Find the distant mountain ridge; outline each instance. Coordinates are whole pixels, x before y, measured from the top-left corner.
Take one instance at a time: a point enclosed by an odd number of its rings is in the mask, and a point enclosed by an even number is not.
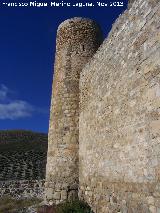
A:
[[[29,141],[30,142],[34,142],[35,140],[37,141],[46,142],[48,141],[47,136],[47,134],[46,133],[32,132],[34,131],[24,130],[0,130],[0,143],[17,142],[22,142],[26,141],[25,142]]]

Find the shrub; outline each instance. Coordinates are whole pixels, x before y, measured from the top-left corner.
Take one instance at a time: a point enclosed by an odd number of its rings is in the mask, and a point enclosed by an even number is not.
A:
[[[56,206],[55,205],[51,206],[43,206],[39,207],[37,213],[93,213],[93,212],[89,206],[87,206],[89,205],[83,202],[84,201],[74,200],[76,201],[69,202],[65,202],[61,203]]]
[[[93,213],[93,212],[87,203],[82,202],[84,201],[74,200],[76,201],[62,203],[58,205],[57,206],[57,213]]]

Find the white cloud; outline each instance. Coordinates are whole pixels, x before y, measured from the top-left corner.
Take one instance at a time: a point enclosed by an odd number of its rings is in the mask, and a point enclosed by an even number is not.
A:
[[[0,87],[0,120],[8,119],[13,120],[27,117],[31,117],[33,114],[34,113],[40,113],[44,114],[44,109],[32,106],[31,104],[23,100],[13,100],[10,96],[11,93],[14,93],[14,91],[10,90],[8,87],[3,84],[1,84]]]
[[[1,84],[0,87],[0,101],[5,101],[7,98],[9,91],[9,90],[5,85]]]
[[[34,107],[27,103],[27,102],[19,100],[15,101],[14,101],[7,104],[0,104],[0,119],[4,120],[5,119],[9,119],[13,120],[21,118],[30,117],[31,117],[33,112],[34,112]]]

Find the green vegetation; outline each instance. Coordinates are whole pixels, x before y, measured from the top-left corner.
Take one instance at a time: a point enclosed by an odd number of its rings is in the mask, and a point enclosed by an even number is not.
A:
[[[47,142],[47,134],[43,133],[41,133],[25,130],[1,130],[0,133],[0,143],[4,143],[7,144],[5,143],[18,142],[33,142],[38,141],[43,142]]]
[[[93,212],[89,206],[89,205],[83,202],[84,201],[74,200],[76,201],[62,203],[58,205],[57,206],[57,213],[93,213]]]
[[[18,213],[21,209],[21,212],[25,212],[25,208],[32,206],[36,206],[43,200],[36,199],[36,198],[21,200],[16,200],[10,197],[2,197],[4,198],[0,198],[0,213]]]
[[[41,133],[36,133],[31,131],[17,130],[7,130],[3,131],[0,131],[0,153],[7,152],[22,151],[27,151],[35,149],[36,151],[37,147],[39,150],[45,151],[43,150],[47,148],[47,143],[48,139],[47,134]]]
[[[73,200],[75,201],[68,202],[68,201],[60,203],[61,204],[50,206],[42,206],[37,208],[37,213],[50,213],[48,212],[53,213],[94,213],[91,209],[88,204],[82,201],[78,200]]]
[[[25,199],[17,200],[10,197],[2,197],[4,198],[0,198],[0,213],[14,213],[23,212],[25,213],[27,208],[33,206],[36,211],[37,207],[39,210],[38,206],[42,201],[42,200],[34,198],[30,199]],[[62,203],[56,206],[56,213],[93,213],[93,212],[89,206],[85,203],[82,201],[77,200],[75,201]]]

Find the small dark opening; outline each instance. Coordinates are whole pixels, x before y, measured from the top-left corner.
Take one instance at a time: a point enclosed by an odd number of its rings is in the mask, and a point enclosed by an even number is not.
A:
[[[85,48],[83,44],[82,47],[83,51],[85,51]]]

